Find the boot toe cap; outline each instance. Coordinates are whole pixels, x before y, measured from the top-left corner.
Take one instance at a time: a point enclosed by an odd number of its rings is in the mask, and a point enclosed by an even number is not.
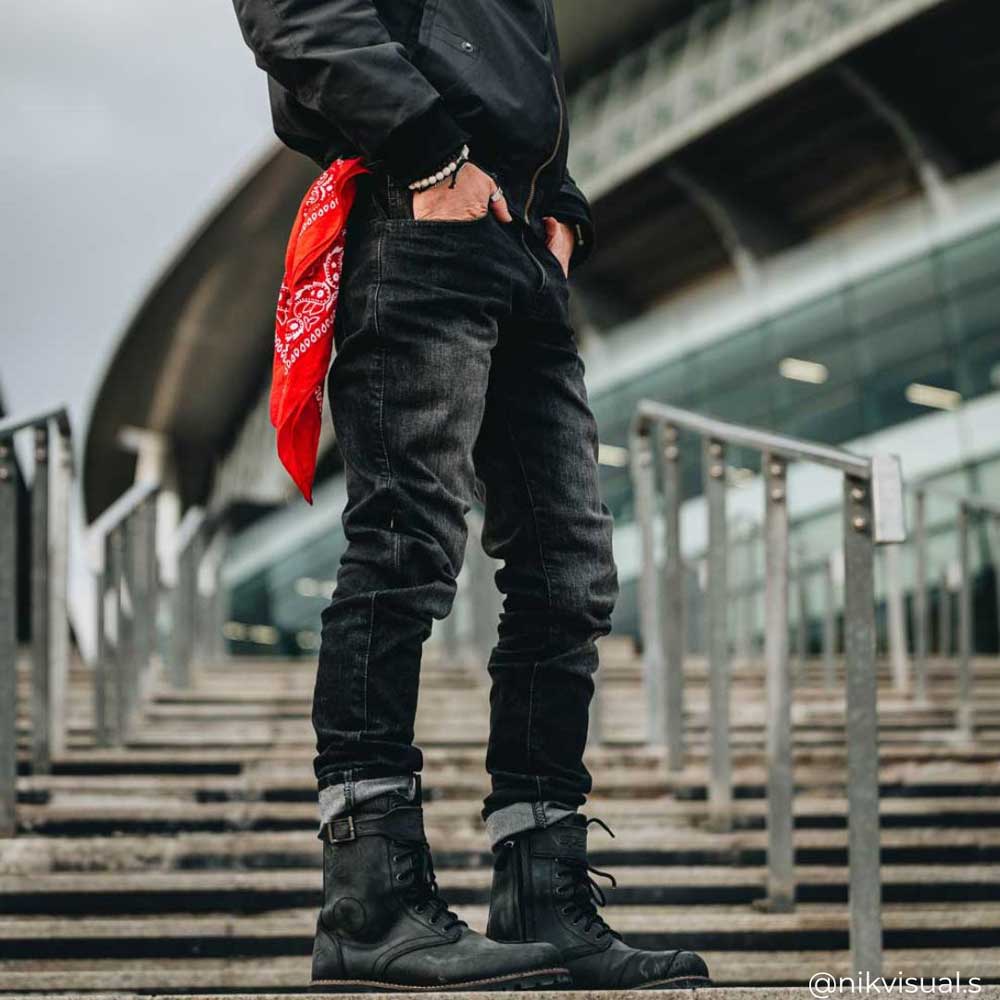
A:
[[[554,945],[546,942],[529,942],[519,944],[517,948],[524,965],[529,968],[564,968],[565,964],[562,959],[560,950]]]
[[[706,962],[697,954],[690,951],[675,951],[671,952],[638,952],[625,969],[621,984],[622,988],[636,988],[663,982],[676,982],[680,985],[698,985],[707,984],[709,980],[709,972]]]

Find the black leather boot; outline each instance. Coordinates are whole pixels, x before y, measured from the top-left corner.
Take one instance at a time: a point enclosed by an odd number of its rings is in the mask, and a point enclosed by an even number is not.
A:
[[[543,943],[515,947],[497,943],[469,929],[449,908],[439,894],[423,829],[422,808],[396,796],[387,796],[360,807],[352,817],[336,820],[324,827],[324,900],[317,927],[312,966],[313,987],[339,992],[524,990],[568,987],[571,981],[555,947]]]
[[[706,964],[696,953],[684,951],[649,952],[629,947],[602,919],[596,907],[605,903],[604,895],[589,874],[605,875],[587,864],[587,819],[574,814],[543,830],[532,830],[508,840],[497,850],[487,935],[498,942],[540,940],[556,945],[577,989],[603,990],[692,988],[711,985]]]

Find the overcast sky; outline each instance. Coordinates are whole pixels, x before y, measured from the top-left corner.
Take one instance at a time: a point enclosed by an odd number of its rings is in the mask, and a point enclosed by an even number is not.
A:
[[[264,82],[241,38],[229,0],[20,0],[5,4],[0,46],[0,299],[5,307],[0,333],[0,386],[11,411],[68,400],[79,428],[115,341],[147,289],[206,213],[272,142]]]
[[[203,219],[272,143],[264,80],[241,38],[229,0],[13,0],[5,4],[0,44],[0,232],[0,390],[11,413],[64,403],[70,405],[80,446],[91,402],[117,339],[148,289]],[[79,533],[74,533],[71,597],[79,637],[86,650],[91,646],[90,580]]]

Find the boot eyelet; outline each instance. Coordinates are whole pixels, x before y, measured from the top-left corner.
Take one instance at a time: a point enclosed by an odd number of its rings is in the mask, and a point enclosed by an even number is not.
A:
[[[566,906],[562,907],[560,912],[564,915],[568,916],[571,911],[570,907]]]
[[[404,881],[404,874],[406,873],[399,873],[395,876],[396,880],[401,882]]]
[[[414,907],[414,911],[419,914],[422,914],[425,910],[424,904],[419,904]]]

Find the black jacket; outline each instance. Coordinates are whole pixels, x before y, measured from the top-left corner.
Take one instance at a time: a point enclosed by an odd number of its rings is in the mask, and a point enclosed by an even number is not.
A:
[[[337,157],[363,155],[371,169],[384,169],[404,185],[437,171],[468,143],[473,161],[498,178],[514,214],[540,229],[542,216],[551,215],[576,227],[580,238],[573,264],[579,264],[593,243],[593,228],[588,202],[565,169],[569,137],[566,103],[551,0],[233,0],[245,40],[268,75],[275,131],[285,144],[325,166]]]

